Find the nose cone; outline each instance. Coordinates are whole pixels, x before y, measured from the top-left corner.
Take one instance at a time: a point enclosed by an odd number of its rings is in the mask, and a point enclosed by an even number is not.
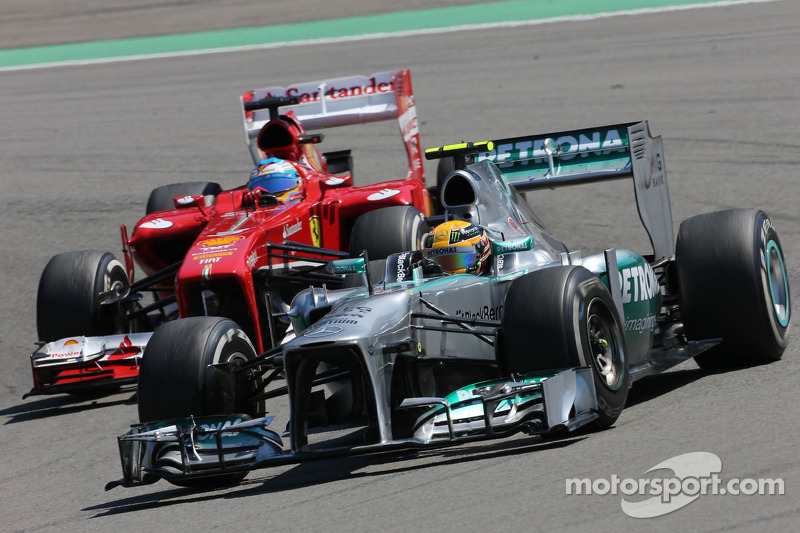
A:
[[[287,345],[288,349],[322,342],[329,343],[362,339],[370,342],[390,331],[395,331],[408,324],[410,308],[410,294],[405,291],[399,291],[388,293],[378,294],[368,298],[360,297],[349,299],[336,307],[329,313],[305,330]]]

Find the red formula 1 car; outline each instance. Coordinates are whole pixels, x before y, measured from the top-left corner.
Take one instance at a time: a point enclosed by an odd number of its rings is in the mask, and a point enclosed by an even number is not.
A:
[[[424,217],[431,215],[431,196],[425,186],[413,92],[408,70],[249,91],[241,97],[247,142],[256,165],[247,184],[224,192],[217,183],[199,182],[166,185],[151,191],[146,216],[137,223],[129,239],[125,226],[121,227],[125,265],[108,252],[85,250],[53,256],[41,276],[37,304],[38,349],[31,355],[34,387],[27,395],[81,391],[136,382],[142,354],[154,328],[169,318],[205,315],[222,316],[235,320],[247,333],[257,350],[263,351],[280,342],[288,328],[287,304],[295,293],[311,284],[342,284],[341,278],[327,275],[322,267],[331,259],[365,251],[372,260],[416,247],[427,228]],[[307,134],[305,128],[322,128],[397,118],[410,164],[407,178],[358,187],[353,185],[349,150],[320,155],[315,145],[323,139],[321,134]],[[134,261],[147,276],[134,282]]]

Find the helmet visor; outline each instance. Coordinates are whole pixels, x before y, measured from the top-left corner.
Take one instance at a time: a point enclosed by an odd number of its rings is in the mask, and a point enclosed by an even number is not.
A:
[[[287,177],[272,175],[270,176],[259,176],[252,178],[247,187],[251,190],[262,189],[272,194],[276,194],[294,189],[298,186],[297,179],[293,177]]]
[[[427,258],[432,260],[447,271],[454,272],[463,271],[475,267],[478,263],[480,258],[474,246],[458,246],[456,247],[445,247],[428,251],[424,254]]]

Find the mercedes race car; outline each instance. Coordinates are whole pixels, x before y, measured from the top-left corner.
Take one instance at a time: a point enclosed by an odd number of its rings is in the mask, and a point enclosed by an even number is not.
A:
[[[647,121],[477,143],[463,143],[426,151],[428,158],[451,158],[453,170],[443,181],[440,200],[446,213],[424,240],[422,250],[397,253],[378,261],[363,257],[332,260],[329,271],[346,277],[345,288],[311,287],[297,293],[288,311],[295,337],[259,355],[246,330],[227,318],[197,317],[170,322],[156,331],[148,346],[140,375],[138,406],[140,423],[118,439],[124,477],[106,487],[144,485],[162,479],[182,486],[207,486],[238,482],[249,470],[324,456],[454,444],[518,434],[558,437],[582,427],[612,427],[624,408],[631,383],[692,357],[705,369],[779,360],[785,348],[790,316],[788,277],[776,228],[764,211],[739,208],[696,216],[682,222],[675,243],[661,139],[651,137]],[[519,192],[614,179],[632,180],[638,212],[654,247],[651,254],[616,248],[584,257],[547,233]],[[265,415],[265,400],[287,393],[290,407],[288,421]],[[277,375],[285,375],[286,387],[273,386]]]
[[[59,254],[49,261],[40,279],[37,303],[38,348],[31,356],[34,386],[27,395],[82,391],[136,382],[144,348],[157,325],[176,316],[223,316],[235,320],[260,352],[276,344],[277,331],[288,321],[284,314],[293,295],[310,284],[326,282],[334,286],[342,280],[320,272],[320,261],[348,255],[348,250],[367,250],[373,259],[418,246],[425,229],[424,217],[431,214],[431,196],[425,184],[413,92],[409,70],[260,89],[245,93],[241,99],[247,143],[256,166],[247,184],[224,192],[217,182],[172,183],[152,190],[147,205],[147,214],[135,226],[129,239],[126,227],[122,227],[124,264],[110,253],[90,250]],[[398,120],[408,160],[407,177],[366,186],[354,186],[350,150],[320,154],[316,147],[323,135],[306,133],[306,128],[324,128],[391,119]],[[138,264],[147,276],[134,280],[134,263]]]

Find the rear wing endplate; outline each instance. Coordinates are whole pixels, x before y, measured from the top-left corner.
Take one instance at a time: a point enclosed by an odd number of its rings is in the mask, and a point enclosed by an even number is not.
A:
[[[674,254],[674,235],[661,136],[652,138],[647,121],[636,122],[563,132],[503,139],[492,141],[492,150],[478,154],[477,160],[490,160],[497,166],[510,184],[520,191],[525,191],[616,179],[633,178],[637,206],[640,218],[653,246],[655,260],[672,258]]]
[[[260,130],[270,120],[269,109],[245,111],[244,103],[270,97],[297,96],[300,100],[299,104],[280,107],[282,115],[292,110],[305,130],[334,127],[393,119],[397,119],[409,159],[409,177],[423,180],[423,168],[415,103],[411,82],[410,70],[375,73],[369,76],[354,76],[294,84],[287,87],[271,87],[246,92],[241,96],[243,118],[247,144],[255,163],[261,158],[255,141]]]

